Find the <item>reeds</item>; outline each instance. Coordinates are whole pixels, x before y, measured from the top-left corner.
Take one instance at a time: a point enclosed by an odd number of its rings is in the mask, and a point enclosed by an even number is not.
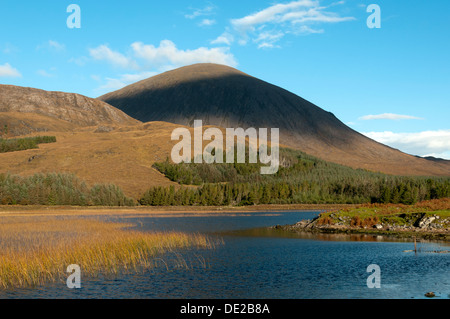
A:
[[[188,234],[176,232],[164,232],[152,233],[123,229],[133,225],[122,223],[113,223],[97,220],[77,218],[39,217],[29,216],[25,217],[16,216],[12,217],[0,217],[0,289],[41,285],[47,282],[63,281],[67,278],[66,267],[72,264],[80,265],[82,276],[112,275],[124,272],[134,272],[156,265],[156,257],[166,252],[190,247],[205,248],[213,248],[215,244],[210,238],[197,234]]]

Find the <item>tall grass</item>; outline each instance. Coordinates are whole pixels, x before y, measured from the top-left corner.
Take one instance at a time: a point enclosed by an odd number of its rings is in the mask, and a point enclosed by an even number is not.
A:
[[[63,281],[67,278],[66,267],[72,264],[79,265],[83,276],[107,275],[141,270],[155,265],[156,261],[155,257],[166,252],[190,247],[207,248],[213,248],[215,243],[205,236],[197,234],[188,234],[176,232],[162,232],[150,233],[123,229],[133,225],[121,223],[113,223],[90,219],[74,218],[23,216],[0,217],[0,289],[41,285],[47,282]]]

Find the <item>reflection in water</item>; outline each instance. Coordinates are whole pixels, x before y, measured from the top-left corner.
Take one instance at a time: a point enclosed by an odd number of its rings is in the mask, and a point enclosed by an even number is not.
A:
[[[411,239],[390,237],[378,235],[364,234],[346,234],[324,233],[314,233],[302,231],[295,232],[272,228],[265,227],[263,228],[257,228],[242,230],[224,232],[221,234],[232,236],[240,236],[244,237],[248,236],[259,237],[269,237],[290,238],[305,239],[327,241],[347,241],[356,242],[360,241],[369,242],[410,242]]]
[[[419,239],[416,245],[413,244],[413,240],[409,238],[404,238],[392,236],[369,234],[359,234],[327,233],[299,231],[292,231],[269,227],[258,228],[221,232],[217,233],[225,236],[248,237],[263,237],[282,238],[303,239],[324,241],[357,242],[397,242],[410,243],[411,249],[405,250],[402,252],[427,253],[450,253],[450,242],[428,240],[424,239]]]

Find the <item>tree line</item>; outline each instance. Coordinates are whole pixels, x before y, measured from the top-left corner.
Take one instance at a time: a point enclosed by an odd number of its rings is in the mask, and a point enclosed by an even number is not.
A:
[[[0,174],[0,205],[63,205],[86,206],[133,206],[136,204],[134,199],[125,196],[123,192],[118,186],[110,184],[99,184],[89,187],[82,181],[72,174],[66,174],[49,173],[45,174],[36,174],[32,176],[24,177],[16,175],[4,174]]]
[[[72,174],[46,173],[25,177],[8,174],[0,174],[0,205],[22,205],[133,206],[137,204],[157,206],[191,206],[195,205],[208,206],[215,206],[267,204],[287,204],[306,203],[310,204],[333,203],[359,204],[364,203],[392,203],[413,204],[420,201],[450,197],[450,178],[442,177],[431,177],[393,176],[359,169],[355,169],[321,160],[298,151],[287,149],[280,149],[280,169],[276,175],[260,175],[260,164],[183,164],[175,165],[168,160],[154,164],[156,168],[172,180],[178,182],[180,186],[150,188],[137,200],[127,197],[118,186],[110,184],[98,184],[91,187]]]
[[[249,183],[205,184],[198,188],[186,187],[154,187],[148,190],[139,200],[140,205],[163,206],[190,206],[194,205],[205,206],[225,206],[232,205],[237,206],[263,204],[296,204],[300,203],[311,204],[337,203],[344,204],[379,203],[413,204],[419,201],[449,197],[449,182],[443,182],[430,179],[418,182],[417,180],[404,178],[391,182],[380,180],[371,185],[365,184],[356,185],[348,184],[334,184],[327,187],[305,181],[301,184],[283,183]]]

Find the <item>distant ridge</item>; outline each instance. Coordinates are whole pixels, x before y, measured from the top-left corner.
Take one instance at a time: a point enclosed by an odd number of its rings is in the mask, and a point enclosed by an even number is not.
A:
[[[0,85],[0,124],[8,125],[11,133],[18,135],[21,134],[27,134],[35,131],[58,130],[68,130],[75,127],[93,126],[101,124],[118,125],[130,125],[140,123],[114,107],[96,99],[89,98],[78,94],[59,92],[53,92],[30,88],[8,85]]]
[[[255,127],[280,128],[281,143],[326,160],[358,168],[398,175],[431,175],[450,176],[450,164],[446,162],[435,162],[406,154],[370,139],[345,125],[332,114],[288,91],[227,66],[214,64],[196,64],[164,73],[141,81],[114,92],[109,93],[97,98],[116,107],[131,116],[144,122],[153,121],[163,121],[183,125],[192,126],[195,119],[202,119],[205,125],[213,125],[223,127]]]
[[[444,162],[450,163],[450,160],[445,159],[441,158],[437,158],[432,156],[420,157],[422,156],[416,156],[416,157],[425,159],[430,161],[437,162],[442,162],[446,163]]]

